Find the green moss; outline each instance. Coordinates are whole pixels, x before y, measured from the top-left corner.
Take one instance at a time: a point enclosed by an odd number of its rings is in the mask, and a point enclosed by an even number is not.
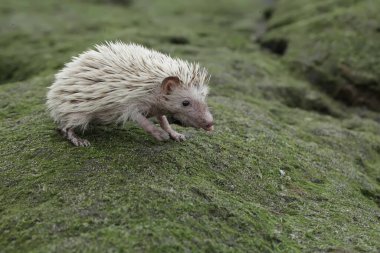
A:
[[[380,83],[377,78],[380,74],[378,66],[380,47],[378,42],[380,38],[379,27],[377,20],[380,5],[372,1],[335,1],[327,0],[306,4],[301,0],[297,0],[290,3],[283,1],[279,1],[275,9],[273,17],[269,22],[269,30],[263,39],[269,41],[275,38],[281,38],[287,41],[288,45],[285,57],[298,71],[305,74],[314,83],[333,96],[349,104],[360,105],[365,105],[377,111],[380,105],[378,98],[380,94]]]
[[[0,248],[5,252],[102,252],[106,251],[129,252],[284,252],[345,250],[374,252],[379,250],[379,189],[380,133],[377,113],[362,111],[359,117],[356,109],[349,109],[331,100],[293,72],[288,63],[261,51],[250,39],[251,26],[260,13],[252,14],[260,5],[243,0],[237,1],[232,6],[228,0],[212,5],[203,1],[134,1],[126,7],[98,3],[69,1],[64,4],[46,0],[31,4],[28,0],[6,1],[0,3],[2,34],[0,44],[9,59],[21,66],[15,71],[2,66],[1,73],[13,73],[2,80],[0,87]],[[158,143],[132,123],[123,127],[107,126],[94,128],[83,134],[93,145],[88,148],[74,148],[57,133],[54,124],[45,111],[45,95],[56,71],[69,59],[91,45],[106,40],[118,39],[142,43],[178,57],[199,61],[213,74],[209,102],[216,120],[216,131],[211,135],[193,129],[177,128],[189,137],[185,143],[168,142]],[[181,38],[187,43],[176,43],[170,38]],[[373,55],[363,54],[369,60]],[[328,108],[329,114],[319,108]],[[12,23],[12,31],[6,29]]]

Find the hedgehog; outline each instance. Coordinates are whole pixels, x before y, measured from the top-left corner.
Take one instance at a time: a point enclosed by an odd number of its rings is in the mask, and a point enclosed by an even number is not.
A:
[[[205,101],[209,91],[208,84],[210,76],[205,68],[196,63],[191,63],[133,43],[127,44],[119,41],[100,44],[74,58],[68,63],[55,76],[55,81],[49,88],[47,95],[47,108],[63,136],[76,146],[90,146],[90,142],[78,136],[76,132],[80,129],[83,133],[91,123],[108,124],[114,123],[123,124],[128,121],[134,121],[158,141],[164,141],[170,139],[177,141],[185,141],[185,135],[178,133],[171,127],[168,118],[178,122],[185,127],[189,126],[210,132],[214,130],[213,117]],[[156,118],[161,128],[157,127],[149,118]]]

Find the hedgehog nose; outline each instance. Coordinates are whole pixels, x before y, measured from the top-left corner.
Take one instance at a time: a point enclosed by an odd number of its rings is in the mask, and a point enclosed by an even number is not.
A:
[[[214,123],[212,122],[208,122],[205,126],[205,130],[207,131],[211,131],[215,128],[213,128]]]
[[[206,128],[210,128],[215,124],[212,122],[210,122],[206,124]]]

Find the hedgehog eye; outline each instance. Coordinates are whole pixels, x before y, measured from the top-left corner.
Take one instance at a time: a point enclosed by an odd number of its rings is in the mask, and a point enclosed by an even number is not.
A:
[[[190,105],[190,101],[186,100],[182,102],[182,105],[185,106],[189,106]]]

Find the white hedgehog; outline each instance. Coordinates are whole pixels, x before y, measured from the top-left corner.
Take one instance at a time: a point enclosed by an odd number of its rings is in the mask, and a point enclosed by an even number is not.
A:
[[[74,58],[55,76],[55,82],[49,88],[47,95],[47,106],[53,119],[58,123],[61,133],[76,146],[89,146],[90,144],[87,140],[80,138],[75,134],[74,129],[80,128],[84,131],[91,122],[96,122],[101,124],[118,123],[123,123],[129,120],[135,121],[147,132],[160,141],[171,138],[177,141],[185,140],[185,136],[173,130],[165,116],[170,116],[185,126],[190,126],[208,131],[213,131],[213,118],[205,101],[208,91],[207,83],[209,79],[207,71],[196,64],[173,58],[169,56],[136,44],[127,44],[119,42],[96,45],[95,50],[89,50]],[[156,117],[162,129],[158,128],[146,118]]]

